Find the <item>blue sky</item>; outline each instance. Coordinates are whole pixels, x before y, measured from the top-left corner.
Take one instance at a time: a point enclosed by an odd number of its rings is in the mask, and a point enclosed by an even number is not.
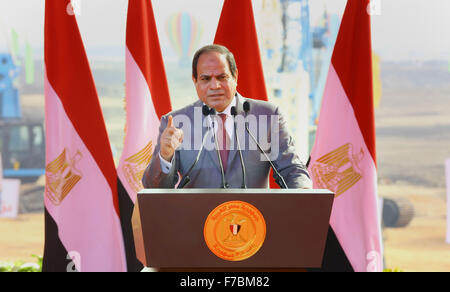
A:
[[[377,0],[380,14],[372,16],[373,44],[374,49],[384,60],[407,60],[450,59],[450,0]],[[127,0],[76,0],[80,2],[81,14],[77,17],[84,41],[87,48],[115,46],[123,46],[125,38],[125,31]],[[41,49],[43,45],[44,0],[0,0],[0,51],[5,49],[5,39],[13,28],[17,31],[22,39],[27,39],[37,49]],[[181,11],[191,12],[204,25],[204,44],[212,39],[215,31],[223,0],[152,0],[154,8],[162,45],[168,47],[168,39],[164,30],[164,26],[168,16]],[[313,20],[322,14],[324,7],[329,11],[341,14],[345,7],[346,0],[310,0],[311,12]],[[255,12],[258,21],[258,8],[263,0],[254,0]]]

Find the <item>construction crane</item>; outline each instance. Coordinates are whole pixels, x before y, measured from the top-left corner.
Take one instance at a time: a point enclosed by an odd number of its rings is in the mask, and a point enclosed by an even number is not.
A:
[[[322,48],[328,44],[325,39],[328,27],[319,27],[322,31],[315,33],[319,29],[311,26],[309,0],[263,0],[263,22],[262,46],[265,52],[265,64],[268,71],[267,82],[270,93],[273,97],[271,101],[277,104],[286,113],[287,123],[296,141],[300,153],[309,154],[314,141],[315,125],[311,117],[316,115],[316,101],[320,96],[317,91],[317,80],[323,72],[318,71],[317,60],[322,60]],[[318,48],[317,43],[323,44]],[[302,157],[306,161],[309,157]]]

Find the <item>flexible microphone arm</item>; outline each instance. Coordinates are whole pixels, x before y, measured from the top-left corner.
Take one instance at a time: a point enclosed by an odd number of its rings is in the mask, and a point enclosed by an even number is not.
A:
[[[246,189],[247,189],[246,180],[246,172],[243,157],[240,144],[239,138],[237,134],[237,128],[236,119],[237,111],[235,106],[234,105],[231,109],[231,115],[233,116],[234,120],[234,134],[236,138],[237,148],[239,155],[241,164],[242,174],[242,183],[241,188]]]
[[[250,105],[246,100],[243,105],[244,110],[245,114],[245,127],[247,132],[256,144],[259,150],[265,157],[270,164],[273,170],[274,170],[275,178],[276,183],[283,189],[288,189],[288,187],[283,177],[279,172],[268,156],[266,152],[265,152],[257,141],[257,140],[250,131],[249,129],[247,117],[248,113],[250,110]]]
[[[177,189],[181,189],[185,187],[190,181],[191,180],[190,175],[195,166],[196,166],[203,151],[205,143],[206,143],[208,135],[210,132],[210,126],[208,123],[208,130],[203,139],[201,146],[194,162],[186,174],[182,179],[180,183],[177,188]],[[202,109],[203,115],[207,117],[208,116],[210,115],[211,111],[208,106],[204,105]]]
[[[229,188],[229,184],[226,182],[224,170],[219,149],[218,141],[215,133],[214,126],[214,120],[215,119],[211,118],[213,126],[213,132],[215,145],[215,149],[216,151],[219,164],[221,172],[222,183],[221,188],[225,189]],[[215,118],[216,112],[214,108],[211,108],[210,112],[210,116],[214,116]]]

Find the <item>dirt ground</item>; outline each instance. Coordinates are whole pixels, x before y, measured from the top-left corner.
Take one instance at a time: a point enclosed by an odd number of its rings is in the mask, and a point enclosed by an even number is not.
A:
[[[44,213],[39,214],[20,214],[17,219],[10,219],[0,218],[0,262],[11,262],[13,263],[17,261],[36,262],[36,259],[31,256],[34,255],[43,255],[44,239]]]
[[[388,268],[398,268],[404,271],[412,272],[427,271],[433,272],[442,271],[450,272],[450,244],[445,243],[446,235],[446,202],[443,195],[446,189],[438,188],[428,188],[404,185],[383,185],[378,187],[380,195],[384,197],[395,198],[401,197],[406,198],[413,204],[415,212],[414,217],[408,226],[401,228],[385,228],[383,232],[385,265]]]
[[[387,228],[383,230],[385,264],[387,268],[398,268],[406,272],[425,271],[445,271],[450,272],[450,244],[445,244],[446,228],[446,203],[442,195],[445,189],[437,188],[425,188],[407,185],[380,185],[379,190],[381,196],[393,198],[398,197],[406,198],[414,205],[415,215],[410,224],[403,228]],[[34,262],[33,254],[42,255],[44,244],[44,216],[41,212],[37,214],[22,214],[16,219],[0,219],[0,261],[14,262],[19,260]]]

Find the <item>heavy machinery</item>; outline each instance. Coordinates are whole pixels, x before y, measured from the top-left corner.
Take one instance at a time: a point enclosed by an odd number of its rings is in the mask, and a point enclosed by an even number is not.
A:
[[[3,177],[8,178],[18,178],[25,182],[30,182],[36,180],[45,173],[45,135],[42,121],[33,121],[22,117],[22,112],[18,90],[14,86],[14,79],[18,77],[20,70],[15,64],[12,55],[7,53],[0,53],[0,149],[3,166]]]

